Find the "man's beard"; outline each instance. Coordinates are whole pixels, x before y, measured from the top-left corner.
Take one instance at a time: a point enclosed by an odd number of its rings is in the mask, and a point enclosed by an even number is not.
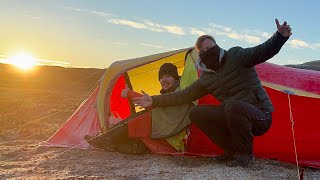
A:
[[[199,54],[199,56],[201,60],[201,62],[205,64],[207,68],[215,71],[218,70],[219,66],[219,62],[220,48],[218,45],[215,45],[215,46],[202,53]]]

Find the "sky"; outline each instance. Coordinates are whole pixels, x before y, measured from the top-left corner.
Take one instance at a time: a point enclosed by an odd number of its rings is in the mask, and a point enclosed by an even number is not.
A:
[[[213,35],[221,48],[228,49],[235,46],[252,47],[260,44],[267,40],[276,30],[275,18],[279,19],[280,23],[286,20],[291,27],[293,34],[284,46],[278,55],[268,61],[279,65],[289,64],[297,64],[320,59],[320,25],[319,21],[320,13],[320,1],[312,0],[307,2],[287,0],[279,1],[274,0],[264,1],[249,0],[237,1],[225,1],[205,0],[200,1],[164,0],[159,1],[143,0],[65,0],[0,0],[0,62],[6,63],[9,58],[22,51],[30,54],[43,64],[73,67],[84,67],[105,68],[115,61],[134,58],[193,46],[198,36],[204,34]]]

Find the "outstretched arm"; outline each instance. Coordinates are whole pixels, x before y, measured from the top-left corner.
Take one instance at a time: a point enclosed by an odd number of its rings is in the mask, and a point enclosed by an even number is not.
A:
[[[152,97],[142,91],[144,95],[143,97],[133,98],[133,103],[137,106],[143,107],[144,108],[150,106],[157,107],[172,106],[185,104],[190,103],[195,100],[198,99],[207,94],[203,87],[201,85],[199,79],[193,83],[188,87],[183,90],[161,95],[153,96]]]
[[[126,88],[122,90],[121,95],[123,98],[127,98],[130,102],[132,102],[134,98],[141,97],[145,96],[144,95],[136,92],[132,90],[130,90],[127,86]],[[155,107],[149,106],[145,108],[148,110],[150,110],[154,108]]]
[[[282,47],[291,35],[292,35],[290,25],[289,26],[285,20],[281,26],[276,18],[275,22],[276,22],[277,27],[277,32],[270,38],[265,42],[264,43],[254,47],[250,48],[241,48],[236,51],[236,55],[240,57],[243,65],[247,67],[252,67],[256,65],[264,62],[271,58],[279,52]]]

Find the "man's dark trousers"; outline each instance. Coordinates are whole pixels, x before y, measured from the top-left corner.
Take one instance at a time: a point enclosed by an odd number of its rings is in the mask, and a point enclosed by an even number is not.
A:
[[[228,152],[244,154],[253,154],[253,136],[258,136],[262,135],[268,131],[271,125],[272,119],[271,113],[265,112],[254,106],[248,103],[243,102],[239,101],[233,101],[222,105],[216,106],[209,105],[197,106],[194,107],[189,114],[191,121],[195,123],[202,131],[220,147]]]

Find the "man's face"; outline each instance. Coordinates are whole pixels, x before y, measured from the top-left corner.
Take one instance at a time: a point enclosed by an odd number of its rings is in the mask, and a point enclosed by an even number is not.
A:
[[[162,89],[166,91],[170,89],[174,84],[176,80],[170,75],[165,75],[167,74],[163,75],[164,76],[160,77],[160,82]]]
[[[216,71],[219,67],[219,56],[220,50],[219,46],[217,46],[215,42],[209,39],[205,39],[201,44],[200,48],[199,56],[202,63],[206,65],[206,68]]]
[[[200,53],[202,53],[215,46],[217,44],[215,43],[211,40],[210,39],[206,39],[201,43],[199,51],[200,50],[199,54]]]

